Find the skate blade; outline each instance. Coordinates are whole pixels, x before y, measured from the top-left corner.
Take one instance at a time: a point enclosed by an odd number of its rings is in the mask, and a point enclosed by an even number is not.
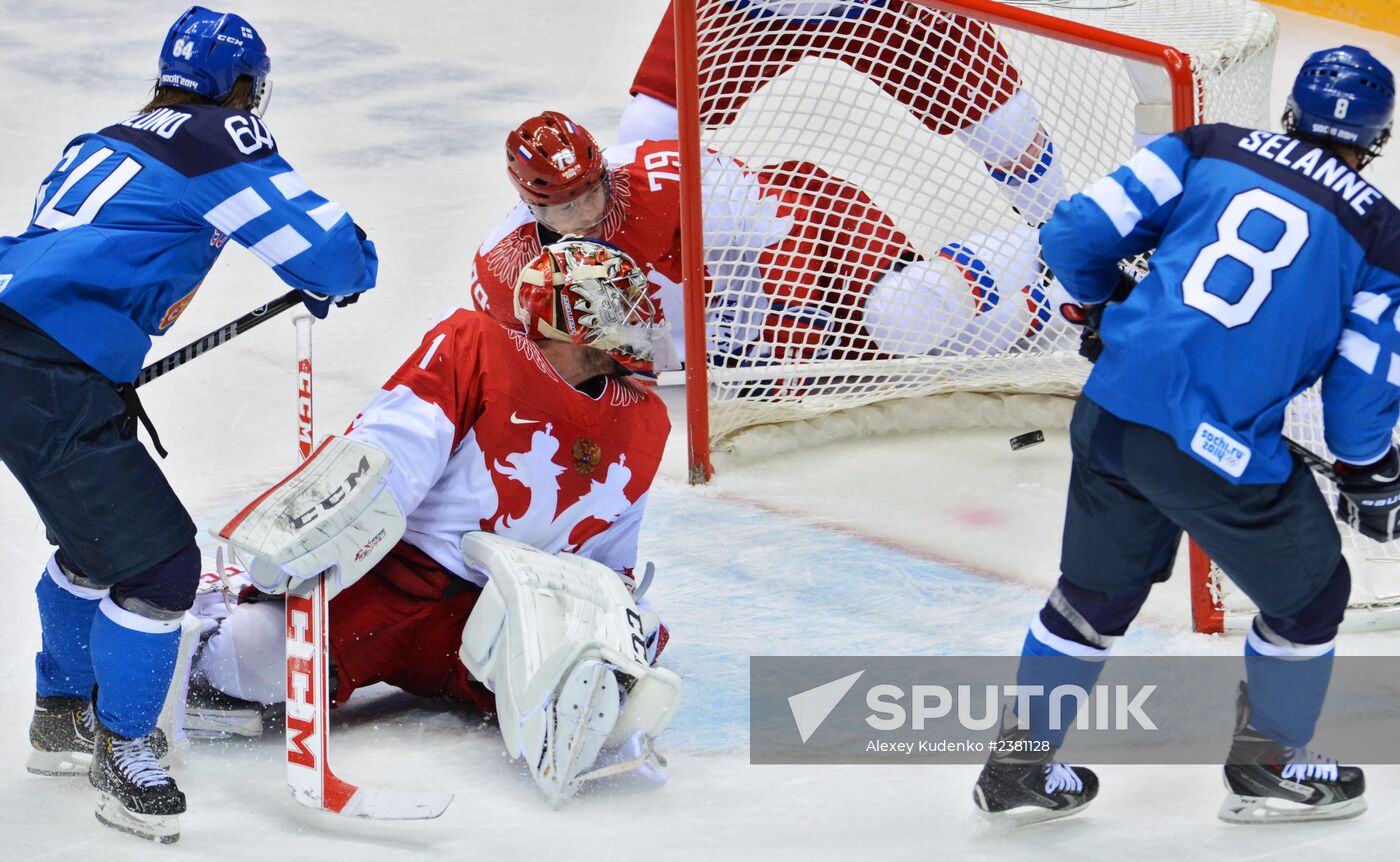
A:
[[[28,757],[26,768],[28,772],[38,775],[60,777],[67,776],[88,775],[93,754],[86,752],[51,752],[32,749]]]
[[[1368,810],[1365,796],[1324,805],[1309,805],[1271,797],[1245,796],[1228,792],[1218,813],[1219,818],[1225,822],[1248,825],[1266,825],[1295,822],[1343,820],[1358,816]]]
[[[226,712],[209,713],[187,710],[184,725],[187,737],[201,739],[226,739],[236,736],[248,738],[257,738],[262,735],[263,727],[261,713],[230,714]]]
[[[1061,809],[1051,809],[1030,805],[1026,805],[995,812],[987,810],[985,798],[980,787],[974,785],[974,798],[978,814],[986,821],[1001,826],[1022,827],[1064,818],[1080,813],[1089,805],[1091,800],[1075,806]]]
[[[168,815],[162,816],[137,814],[126,809],[118,800],[107,793],[100,793],[95,812],[96,818],[105,825],[126,833],[151,841],[166,844],[176,843],[180,835],[179,815]]]

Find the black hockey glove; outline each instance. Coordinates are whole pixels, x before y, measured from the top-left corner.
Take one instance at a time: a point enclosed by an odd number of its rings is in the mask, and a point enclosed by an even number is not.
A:
[[[1372,464],[1360,466],[1338,461],[1333,465],[1340,493],[1337,505],[1337,519],[1376,541],[1387,542],[1397,538],[1397,520],[1400,516],[1400,454],[1393,445],[1385,456]]]
[[[1094,364],[1103,350],[1103,343],[1099,333],[1105,304],[1081,305],[1074,303],[1062,303],[1059,309],[1062,316],[1073,325],[1081,327],[1081,333],[1078,354]]]
[[[1120,272],[1118,284],[1107,302],[1093,305],[1081,305],[1074,303],[1062,303],[1059,309],[1062,316],[1071,324],[1081,327],[1081,335],[1078,353],[1092,363],[1096,362],[1103,350],[1103,343],[1100,333],[1101,324],[1104,311],[1108,304],[1124,301],[1136,286],[1140,278],[1126,272]]]
[[[318,319],[325,319],[332,305],[339,308],[354,304],[361,296],[357,293],[344,296],[330,296],[302,290],[300,292],[302,302],[311,314]]]

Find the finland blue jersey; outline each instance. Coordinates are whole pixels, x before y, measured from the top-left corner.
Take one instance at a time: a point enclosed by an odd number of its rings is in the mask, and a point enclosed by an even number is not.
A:
[[[293,287],[339,296],[373,287],[377,270],[376,251],[341,206],[316,194],[278,153],[274,140],[260,119],[247,112],[212,106],[189,105],[156,110],[73,140],[36,195],[31,223],[21,236],[0,238],[0,302],[38,326],[79,358],[116,383],[135,380],[152,337],[168,329],[184,310],[230,237],[247,248]]]
[[[1116,261],[1156,247],[1149,274],[1124,302],[1107,307],[1101,329],[1105,347],[1084,388],[1087,396],[1115,415],[1171,434],[1179,446],[1236,483],[1281,483],[1292,468],[1282,429],[1287,401],[1320,379],[1327,446],[1343,461],[1365,465],[1386,453],[1400,408],[1400,317],[1400,215],[1381,193],[1325,150],[1282,134],[1206,124],[1161,139],[1076,196],[1060,203],[1040,235],[1045,261],[1071,294],[1084,303],[1105,303],[1117,282]]]

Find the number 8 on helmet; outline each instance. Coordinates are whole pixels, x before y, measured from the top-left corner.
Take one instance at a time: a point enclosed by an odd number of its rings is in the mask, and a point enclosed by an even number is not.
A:
[[[1358,171],[1377,156],[1390,137],[1395,96],[1395,84],[1392,72],[1365,49],[1344,45],[1311,54],[1301,68],[1291,91],[1283,118],[1283,128],[1290,134],[1346,144],[1360,151]]]

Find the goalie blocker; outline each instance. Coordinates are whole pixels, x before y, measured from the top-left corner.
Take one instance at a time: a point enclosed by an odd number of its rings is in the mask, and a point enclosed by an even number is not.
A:
[[[405,516],[386,484],[391,456],[365,443],[338,436],[330,436],[296,470],[242,510],[214,535],[228,542],[242,557],[258,589],[273,594],[296,592],[318,574],[328,571],[327,588],[331,597],[350,586],[380,561],[405,533]]]

